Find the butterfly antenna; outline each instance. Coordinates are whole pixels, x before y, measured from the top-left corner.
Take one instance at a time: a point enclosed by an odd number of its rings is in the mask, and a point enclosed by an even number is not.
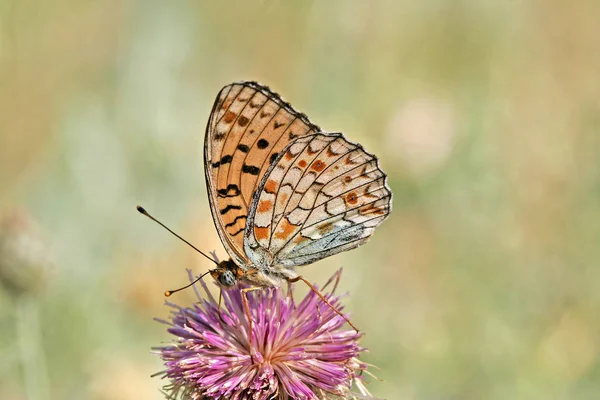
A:
[[[168,297],[175,293],[188,288],[190,287],[200,280],[206,275],[212,271],[208,271],[201,275],[189,284],[174,290],[168,290],[164,292],[165,297]]]
[[[172,234],[184,242],[195,250],[209,260],[218,265],[217,261],[207,255],[189,242],[180,236],[165,225],[159,221],[151,215],[142,207],[138,205],[136,208],[138,212],[139,212],[158,224],[164,228]],[[195,281],[186,287],[190,286],[197,281]],[[173,294],[176,291],[172,291]],[[177,291],[181,289],[175,290]]]

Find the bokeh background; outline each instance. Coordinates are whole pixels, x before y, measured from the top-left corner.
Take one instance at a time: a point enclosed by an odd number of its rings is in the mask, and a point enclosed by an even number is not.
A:
[[[214,98],[221,87],[235,80],[256,80],[269,85],[326,130],[343,132],[379,156],[395,195],[393,214],[367,245],[301,270],[313,282],[322,282],[341,266],[345,267],[342,289],[352,293],[346,305],[356,325],[366,332],[363,344],[371,350],[363,358],[381,369],[369,387],[375,396],[390,399],[599,399],[600,390],[600,4],[596,1],[318,1],[257,1],[201,2],[56,0],[52,2],[9,0],[0,2],[0,382],[0,398],[20,400],[79,399],[160,399],[161,380],[149,376],[161,369],[161,361],[148,350],[170,339],[163,326],[151,319],[168,315],[161,292],[187,282],[185,267],[199,273],[210,267],[209,263],[133,209],[138,202],[199,247],[226,256],[214,228],[207,201],[202,158],[204,129]],[[177,296],[178,303],[193,301],[192,291]]]

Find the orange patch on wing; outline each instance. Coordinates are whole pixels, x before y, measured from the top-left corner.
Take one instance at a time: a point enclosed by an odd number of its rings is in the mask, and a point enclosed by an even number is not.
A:
[[[274,180],[270,179],[265,183],[264,189],[267,193],[272,194],[276,193],[277,189],[277,184]]]
[[[288,219],[284,217],[281,229],[277,232],[274,234],[275,238],[284,240],[288,238],[295,230],[298,226],[290,223]]]
[[[249,121],[249,119],[248,118],[244,116],[240,116],[240,118],[238,120],[238,125],[243,127],[247,125]]]
[[[300,235],[293,241],[296,245],[297,244],[303,243],[310,240],[310,238]]]
[[[288,194],[284,193],[283,192],[280,196],[280,197],[279,201],[281,206],[285,205],[286,201],[288,198]]]
[[[350,183],[352,181],[352,177],[351,176],[347,176],[344,178],[344,182],[346,183]]]
[[[259,202],[258,211],[259,212],[263,213],[272,210],[273,206],[273,202],[269,200],[262,200]]]
[[[329,232],[333,230],[334,226],[332,223],[324,223],[317,227],[319,234],[324,235]]]
[[[381,215],[385,213],[385,211],[380,208],[375,206],[372,204],[369,205],[364,207],[359,208],[359,214],[364,215],[373,214],[377,215]]]
[[[227,111],[223,118],[223,121],[227,123],[231,123],[236,117],[237,115],[234,113],[230,111]]]
[[[288,160],[290,160],[294,158],[294,156],[289,149],[285,154],[285,158]]]
[[[254,229],[254,233],[257,240],[267,240],[269,236],[269,228],[267,227],[261,227],[255,226]]]
[[[326,165],[323,161],[319,160],[317,160],[312,164],[311,169],[312,169],[318,172],[321,172],[326,166]]]
[[[305,160],[300,160],[298,164],[301,168],[307,167],[306,166],[307,164]]]
[[[346,202],[350,203],[351,204],[356,204],[358,200],[358,197],[355,192],[351,192],[347,194],[345,198]]]

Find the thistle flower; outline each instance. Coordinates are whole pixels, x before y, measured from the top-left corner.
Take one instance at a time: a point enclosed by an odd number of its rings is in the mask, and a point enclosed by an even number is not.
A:
[[[157,374],[172,381],[164,389],[168,397],[198,400],[228,399],[232,400],[343,399],[370,398],[361,377],[368,365],[358,360],[359,355],[364,349],[357,344],[361,334],[344,328],[345,320],[311,291],[298,303],[280,288],[267,288],[247,293],[251,316],[253,320],[252,347],[248,337],[249,324],[247,320],[239,288],[223,292],[223,306],[221,310],[204,282],[199,281],[206,294],[203,298],[194,286],[199,302],[191,307],[183,307],[167,302],[173,308],[170,322],[158,320],[171,326],[168,331],[178,338],[174,344],[153,349],[165,362],[165,370]],[[323,294],[333,306],[340,310],[342,304],[334,292],[341,274],[339,269],[322,289],[333,283],[332,290]],[[361,394],[352,393],[353,387]]]

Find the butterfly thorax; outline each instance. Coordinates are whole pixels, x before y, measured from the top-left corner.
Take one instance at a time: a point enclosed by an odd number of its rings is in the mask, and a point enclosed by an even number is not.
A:
[[[210,271],[211,275],[220,286],[225,287],[231,287],[235,286],[237,282],[243,282],[255,286],[270,287],[279,286],[288,279],[298,275],[292,270],[285,269],[285,273],[276,273],[267,268],[239,266],[231,259],[218,263],[216,268]]]

